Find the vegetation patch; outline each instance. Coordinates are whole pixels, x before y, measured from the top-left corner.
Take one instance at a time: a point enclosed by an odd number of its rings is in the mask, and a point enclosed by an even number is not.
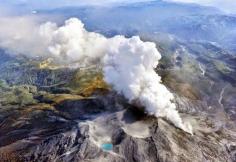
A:
[[[100,90],[104,92],[109,90],[109,87],[104,80],[102,72],[99,70],[92,69],[90,70],[83,70],[78,72],[71,81],[68,85],[68,87],[72,89],[74,94],[79,94],[86,97],[90,96],[95,92],[99,90]]]

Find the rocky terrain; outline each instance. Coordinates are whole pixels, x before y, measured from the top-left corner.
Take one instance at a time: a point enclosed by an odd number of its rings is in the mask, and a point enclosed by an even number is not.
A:
[[[31,161],[59,162],[64,161],[124,162],[184,162],[197,162],[201,161],[228,162],[236,161],[236,104],[235,100],[236,90],[235,86],[236,80],[236,59],[234,55],[210,43],[196,43],[186,44],[173,39],[160,40],[161,35],[153,36],[143,35],[141,39],[155,41],[163,57],[160,64],[155,70],[162,76],[163,83],[175,94],[175,102],[184,120],[190,122],[193,127],[193,135],[184,132],[174,126],[165,119],[149,116],[139,108],[129,104],[124,97],[115,92],[103,81],[103,77],[99,67],[79,68],[60,67],[43,58],[32,59],[20,56],[14,57],[1,50],[0,69],[0,157],[2,161]]]

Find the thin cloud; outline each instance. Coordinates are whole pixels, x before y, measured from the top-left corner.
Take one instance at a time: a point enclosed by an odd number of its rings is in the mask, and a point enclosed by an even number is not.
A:
[[[29,7],[34,8],[53,8],[69,6],[89,6],[93,5],[98,6],[104,6],[109,5],[133,3],[142,2],[146,2],[153,1],[155,0],[49,0],[51,1],[46,0],[42,0],[38,1],[34,0],[0,0],[1,2],[1,4],[10,5],[20,5]]]
[[[236,1],[234,0],[166,0],[164,1],[173,2],[190,3],[194,3],[205,6],[210,6],[215,7],[219,9],[228,13],[236,13]]]

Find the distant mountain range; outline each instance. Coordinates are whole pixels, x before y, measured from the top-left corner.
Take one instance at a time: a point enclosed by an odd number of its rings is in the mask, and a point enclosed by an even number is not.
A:
[[[216,44],[221,45],[225,48],[235,53],[236,49],[236,15],[227,15],[215,8],[199,6],[194,4],[183,4],[160,1],[154,1],[152,2],[138,3],[130,5],[103,7],[68,7],[46,10],[40,10],[39,14],[59,15],[65,19],[60,19],[60,24],[66,19],[70,17],[79,17],[85,24],[88,30],[102,33],[109,37],[119,34],[123,34],[129,36],[147,33],[152,33],[154,34],[160,32],[171,34],[184,41],[197,41],[212,42]]]

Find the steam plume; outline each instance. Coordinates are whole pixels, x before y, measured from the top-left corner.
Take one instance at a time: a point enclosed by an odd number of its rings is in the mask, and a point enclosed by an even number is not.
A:
[[[58,27],[56,24],[48,22],[40,26],[36,25],[30,21],[26,21],[24,28],[15,30],[1,27],[0,34],[0,46],[14,52],[15,54],[20,53],[27,54],[32,56],[39,55],[46,55],[54,58],[60,61],[65,61],[70,62],[79,61],[81,64],[88,65],[94,62],[99,62],[103,65],[104,77],[105,81],[113,86],[117,92],[124,95],[129,101],[131,103],[137,102],[146,108],[148,113],[157,117],[165,117],[175,125],[187,132],[192,133],[191,126],[184,124],[177,110],[175,105],[172,101],[174,98],[172,94],[161,82],[161,78],[153,69],[161,58],[160,54],[156,48],[154,43],[141,41],[139,37],[126,38],[123,36],[116,36],[112,38],[106,38],[100,34],[86,31],[82,22],[74,17],[65,22],[65,26]],[[31,32],[31,36],[26,36],[29,31]]]

